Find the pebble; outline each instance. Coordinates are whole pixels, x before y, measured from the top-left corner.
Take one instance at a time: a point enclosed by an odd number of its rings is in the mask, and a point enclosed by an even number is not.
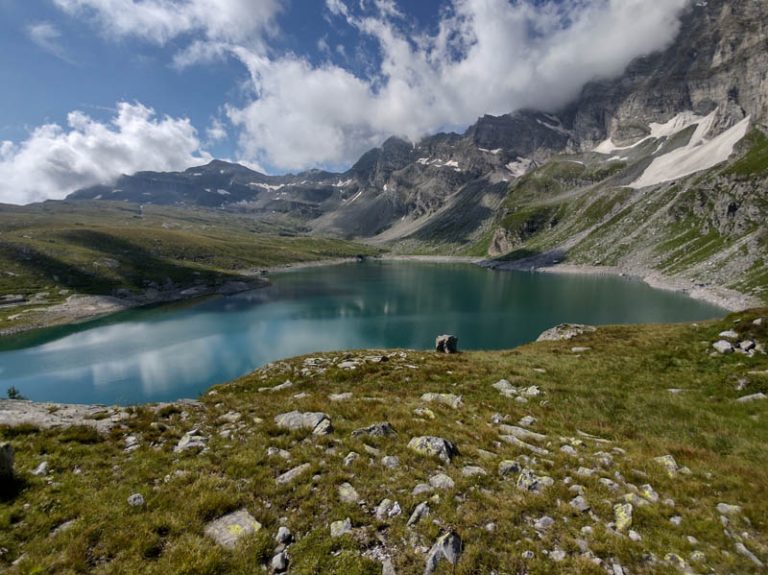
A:
[[[131,495],[127,499],[128,505],[135,507],[139,507],[144,505],[145,503],[144,497],[140,493],[136,493]]]

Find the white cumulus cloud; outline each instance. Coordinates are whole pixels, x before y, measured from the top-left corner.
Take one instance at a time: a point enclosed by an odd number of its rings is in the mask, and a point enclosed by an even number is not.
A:
[[[243,42],[256,38],[268,31],[281,7],[279,0],[54,0],[55,4],[68,13],[93,19],[107,35],[140,37],[158,43],[164,43],[183,34],[202,32],[209,40]]]
[[[0,203],[24,204],[47,199],[61,199],[77,188],[111,181],[123,173],[129,174],[142,170],[178,170],[210,160],[210,156],[201,150],[196,131],[188,119],[166,117],[158,118],[153,110],[137,103],[119,103],[115,117],[108,123],[102,123],[77,110],[69,114],[67,128],[54,124],[46,124],[35,129],[25,141],[18,143],[7,141],[0,142]]]
[[[292,54],[270,58],[240,46],[232,50],[250,70],[254,98],[248,105],[229,108],[229,119],[241,129],[241,152],[245,158],[283,170],[348,163],[372,145],[395,133],[414,140],[441,128],[466,126],[485,113],[501,114],[528,107],[553,111],[571,101],[589,80],[619,75],[634,58],[665,48],[679,31],[679,15],[690,0],[580,0],[542,3],[502,0],[453,0],[442,13],[436,33],[415,35],[392,0],[375,1],[373,13],[353,14],[352,5],[339,0],[325,0],[329,13],[378,43],[382,62],[373,76],[362,77],[337,64],[312,65],[307,58]]]

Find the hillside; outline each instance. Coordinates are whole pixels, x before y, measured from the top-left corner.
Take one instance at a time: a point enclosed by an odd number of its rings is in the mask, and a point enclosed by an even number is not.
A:
[[[121,310],[129,307],[246,290],[266,284],[260,273],[263,268],[378,253],[376,249],[340,240],[304,236],[295,222],[265,224],[246,217],[200,209],[101,202],[47,202],[30,206],[0,206],[0,334],[72,321]]]
[[[538,342],[505,352],[447,355],[414,351],[340,352],[280,361],[241,379],[212,389],[199,402],[127,408],[85,407],[86,418],[72,419],[69,407],[0,402],[1,433],[16,453],[16,480],[4,488],[0,514],[5,573],[252,573],[263,568],[297,574],[488,573],[573,574],[760,573],[768,559],[768,477],[764,463],[768,454],[768,360],[761,351],[720,355],[712,344],[725,338],[754,342],[760,351],[768,342],[764,309],[698,325],[604,327],[568,340]],[[420,452],[426,435],[447,440],[431,455]],[[36,412],[36,422],[20,423],[19,412]],[[42,429],[44,422],[65,424],[59,429]]]

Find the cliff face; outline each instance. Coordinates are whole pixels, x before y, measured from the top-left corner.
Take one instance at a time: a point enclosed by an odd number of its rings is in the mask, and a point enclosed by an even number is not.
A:
[[[667,121],[681,111],[690,110],[704,116],[719,107],[718,128],[728,127],[748,116],[756,123],[765,123],[768,119],[768,3],[750,0],[728,1],[693,2],[683,16],[681,30],[674,44],[664,51],[633,62],[621,78],[592,83],[585,88],[580,98],[563,113],[565,121],[577,132],[582,150],[588,150],[609,135],[619,142],[625,142],[647,134],[648,123]]]

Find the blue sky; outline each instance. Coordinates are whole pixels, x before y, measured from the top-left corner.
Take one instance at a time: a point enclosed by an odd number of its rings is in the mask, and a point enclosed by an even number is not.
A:
[[[0,0],[0,202],[17,203],[62,197],[74,189],[143,169],[182,169],[217,157],[234,160],[273,174],[310,168],[345,169],[363,152],[393,134],[414,140],[439,130],[462,130],[483,113],[504,114],[526,106],[554,110],[571,100],[588,80],[620,74],[632,59],[664,47],[675,37],[685,0],[576,0],[566,3],[544,0],[213,0]]]

